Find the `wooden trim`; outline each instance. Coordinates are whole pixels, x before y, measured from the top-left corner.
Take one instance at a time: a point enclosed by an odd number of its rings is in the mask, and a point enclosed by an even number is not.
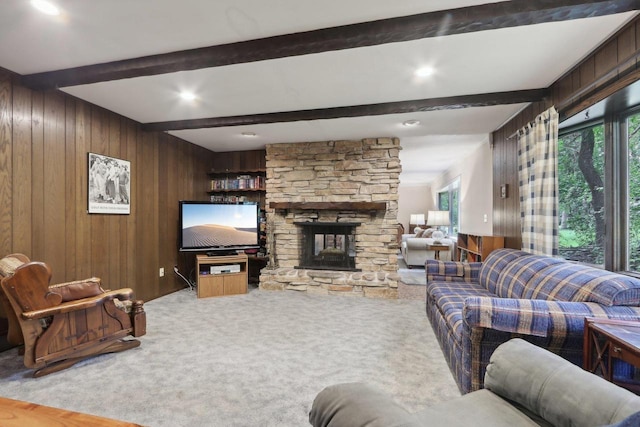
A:
[[[347,117],[357,117],[457,109],[465,108],[536,102],[543,100],[550,95],[549,89],[532,89],[526,90],[446,97],[350,106],[259,114],[249,115],[182,120],[148,123],[142,125],[142,129],[146,131],[162,131],[209,128],[303,121],[340,118]]]
[[[49,89],[107,81],[229,65],[363,47],[428,38],[551,22],[555,22],[621,13],[640,8],[640,0],[555,0],[513,0],[366,22],[200,48],[147,56],[27,75],[23,79],[23,84],[35,89]]]
[[[613,68],[608,72],[588,85],[582,88],[568,99],[558,105],[558,110],[561,114],[561,121],[578,113],[612,95],[622,89],[640,80],[640,69],[635,69],[635,64],[640,58],[640,50],[625,62]]]

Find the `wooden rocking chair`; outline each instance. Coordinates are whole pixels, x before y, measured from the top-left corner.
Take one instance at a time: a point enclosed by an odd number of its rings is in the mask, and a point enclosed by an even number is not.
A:
[[[0,260],[0,283],[3,303],[9,319],[9,341],[14,344],[24,344],[24,365],[35,370],[33,377],[38,377],[67,368],[87,358],[101,354],[123,351],[141,345],[137,339],[123,340],[128,334],[138,338],[146,333],[146,318],[142,301],[132,301],[133,291],[128,288],[111,291],[102,290],[99,277],[53,285],[49,285],[51,274],[50,268],[43,262],[29,262],[26,256],[19,254],[12,254]],[[8,271],[7,265],[12,266],[13,274]]]

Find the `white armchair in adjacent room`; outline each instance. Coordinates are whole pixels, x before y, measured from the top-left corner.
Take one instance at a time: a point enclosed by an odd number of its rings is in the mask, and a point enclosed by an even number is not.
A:
[[[417,266],[424,266],[427,259],[434,259],[438,258],[444,261],[451,261],[455,248],[455,241],[449,238],[444,238],[442,232],[432,228],[423,230],[418,227],[415,233],[402,235],[401,252],[404,260],[408,267]],[[434,250],[433,246],[447,246],[449,250]]]

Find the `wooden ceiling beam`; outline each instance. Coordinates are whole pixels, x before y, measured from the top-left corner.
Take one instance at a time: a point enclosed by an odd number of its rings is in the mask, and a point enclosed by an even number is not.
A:
[[[23,76],[22,83],[34,89],[51,89],[107,81],[229,65],[369,46],[427,38],[576,19],[614,14],[640,9],[640,0],[514,0],[373,21],[232,43],[91,65],[33,74]]]
[[[529,90],[468,95],[405,101],[316,109],[224,117],[220,117],[148,123],[142,125],[143,130],[150,131],[165,131],[250,125],[302,121],[368,116],[433,111],[523,103],[537,102],[543,100],[549,96],[549,89],[533,89]]]

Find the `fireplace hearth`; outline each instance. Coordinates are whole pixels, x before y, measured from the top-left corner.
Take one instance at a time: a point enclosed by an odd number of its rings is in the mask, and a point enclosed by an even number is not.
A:
[[[355,268],[355,228],[362,224],[358,222],[316,222],[306,221],[304,222],[294,222],[301,232],[301,238],[299,264],[295,269],[313,269],[347,271],[362,271]]]

